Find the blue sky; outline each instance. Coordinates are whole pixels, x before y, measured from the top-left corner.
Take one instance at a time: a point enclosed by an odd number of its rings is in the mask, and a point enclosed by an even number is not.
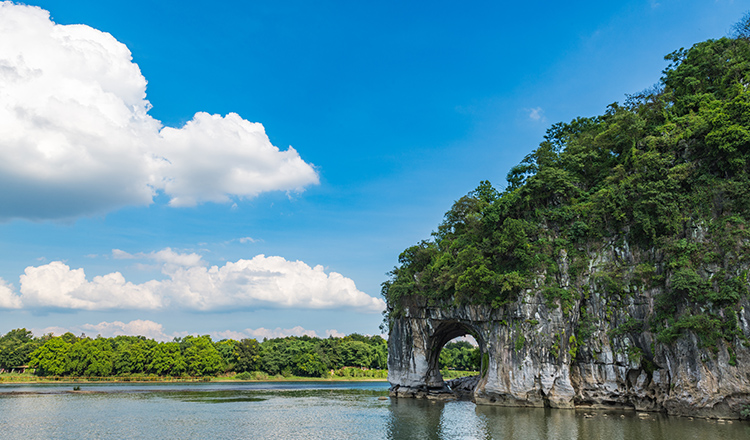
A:
[[[32,8],[4,2],[0,8],[0,242],[0,333],[23,326],[37,332],[134,333],[164,339],[189,333],[238,338],[296,334],[378,334],[381,285],[403,249],[429,236],[453,202],[487,179],[502,190],[508,170],[538,145],[550,124],[603,113],[607,105],[655,84],[666,65],[664,55],[702,40],[724,36],[749,7],[740,1],[502,2],[369,2],[229,1],[217,4],[189,1],[65,1],[31,1]]]

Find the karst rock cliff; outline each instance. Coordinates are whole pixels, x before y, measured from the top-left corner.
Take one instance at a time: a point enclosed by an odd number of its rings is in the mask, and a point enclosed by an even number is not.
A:
[[[735,37],[701,42],[666,56],[670,63],[657,86],[626,98],[625,104],[611,103],[604,114],[552,125],[539,146],[508,172],[506,184],[498,191],[487,180],[455,202],[432,237],[406,249],[383,285],[389,334],[389,377],[393,396],[438,398],[458,394],[443,382],[438,366],[441,348],[454,337],[471,334],[482,352],[480,377],[473,390],[465,383],[455,386],[478,403],[513,406],[628,408],[690,416],[750,418],[750,31]]]
[[[539,289],[530,289],[517,301],[500,308],[479,305],[413,304],[392,320],[389,341],[389,376],[392,397],[453,398],[453,392],[444,382],[438,368],[438,356],[443,344],[456,337],[469,334],[474,336],[483,353],[480,377],[471,399],[480,404],[564,408],[586,407],[599,408],[627,408],[643,411],[662,411],[672,415],[737,418],[744,407],[750,403],[750,349],[742,343],[731,349],[724,341],[709,347],[702,344],[698,336],[689,333],[670,344],[659,343],[650,331],[623,332],[623,325],[634,320],[645,321],[654,313],[654,300],[660,294],[659,289],[645,290],[614,304],[592,284],[588,294],[565,311],[558,305],[549,303]],[[637,265],[636,257],[627,249],[611,245],[592,256],[589,279],[595,279],[599,267],[605,267],[614,261],[631,266]],[[750,338],[750,303],[744,298],[737,318],[744,338]],[[586,311],[583,318],[594,325],[585,341],[578,341],[574,336],[580,333],[582,306]]]

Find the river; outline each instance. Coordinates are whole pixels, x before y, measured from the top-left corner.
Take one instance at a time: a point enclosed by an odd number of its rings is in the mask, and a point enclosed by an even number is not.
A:
[[[442,402],[407,399],[386,399],[388,383],[383,382],[265,382],[267,383],[81,384],[81,391],[73,393],[73,384],[0,385],[0,438],[7,440],[56,439],[324,439],[440,439],[525,440],[548,439],[665,440],[750,439],[750,422],[691,419],[633,412],[610,412],[491,407],[462,401]]]

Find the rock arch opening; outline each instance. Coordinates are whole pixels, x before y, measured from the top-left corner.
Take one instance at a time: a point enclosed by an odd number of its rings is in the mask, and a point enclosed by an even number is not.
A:
[[[487,377],[488,366],[493,364],[491,345],[495,339],[489,339],[488,322],[480,317],[486,315],[475,309],[463,309],[463,313],[440,308],[421,308],[412,310],[406,310],[404,314],[391,320],[389,331],[388,379],[391,384],[390,394],[395,397],[440,398],[466,397],[473,400],[475,389],[479,390]],[[475,341],[479,351],[479,373],[473,376],[473,384],[458,386],[454,383],[446,384],[440,369],[440,355],[447,343],[459,337],[471,337]]]
[[[480,350],[476,341],[471,335],[468,334],[463,336],[452,339],[443,346],[439,355],[439,367],[445,379],[451,378],[455,378],[457,374],[470,375],[480,371],[480,365],[481,359]],[[448,370],[448,376],[445,375]]]
[[[458,397],[470,397],[479,379],[479,375],[482,368],[481,364],[484,358],[482,354],[486,352],[486,345],[480,335],[479,331],[471,325],[461,321],[450,321],[439,324],[429,339],[427,361],[428,367],[428,388],[435,391],[455,393]],[[479,352],[476,356],[478,362],[476,374],[468,374],[464,377],[454,378],[446,382],[441,371],[441,355],[444,349],[450,342],[459,340],[459,338],[471,338]]]

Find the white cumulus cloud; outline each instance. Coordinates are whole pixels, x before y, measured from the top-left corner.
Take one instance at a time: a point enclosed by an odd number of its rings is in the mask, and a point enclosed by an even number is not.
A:
[[[344,338],[347,335],[335,329],[327,329],[325,333],[326,333],[326,337]]]
[[[159,285],[159,281],[151,281],[137,285],[126,281],[121,273],[115,272],[102,276],[95,276],[92,281],[87,280],[83,268],[71,270],[69,266],[59,261],[55,261],[45,265],[36,267],[26,267],[24,275],[20,276],[20,298],[24,307],[39,308],[56,308],[89,310],[124,309],[158,309],[164,306],[164,300],[156,291]]]
[[[299,191],[308,185],[318,183],[318,176],[313,166],[303,161],[293,148],[282,151],[270,143],[261,124],[248,122],[233,112],[223,117],[199,112],[182,128],[165,127],[148,114],[151,106],[146,97],[146,81],[127,47],[109,34],[84,25],[59,25],[50,20],[49,13],[37,7],[0,2],[0,186],[8,190],[0,192],[0,218],[23,218],[40,219],[63,218],[104,212],[124,206],[151,204],[157,191],[164,191],[173,206],[189,206],[204,202],[225,202],[231,199],[252,197],[266,191]]]
[[[232,330],[211,332],[210,334],[215,340],[226,339],[230,339],[239,340],[248,338],[261,341],[265,338],[271,339],[276,338],[281,338],[289,336],[302,336],[319,337],[316,331],[306,329],[301,326],[294,326],[296,327],[286,329],[278,327],[274,329],[267,329],[263,327],[256,329],[249,328],[242,331],[230,331]],[[342,333],[336,332],[337,336]]]
[[[168,335],[164,332],[163,325],[149,320],[134,320],[126,323],[120,321],[108,322],[101,322],[98,324],[83,324],[80,329],[89,334],[100,334],[105,337],[112,337],[121,335],[142,336],[161,341],[168,341],[173,339],[175,335]]]
[[[7,284],[1,277],[0,279],[0,309],[17,309],[22,307],[22,302],[18,296],[13,293],[12,287]]]
[[[381,311],[385,306],[381,299],[372,297],[358,290],[353,281],[336,272],[325,273],[324,268],[320,265],[312,267],[301,261],[288,261],[281,257],[259,255],[250,260],[239,260],[235,262],[227,262],[224,266],[199,267],[164,267],[171,279],[162,283],[164,295],[190,309],[202,310],[231,309],[237,307],[244,307],[270,305],[285,307],[324,309],[348,307],[372,311]]]
[[[529,109],[525,109],[527,110],[529,119],[530,119],[537,122],[542,121],[543,123],[546,119],[544,117],[544,112],[542,108],[540,107]]]
[[[133,336],[142,336],[159,341],[169,341],[173,340],[175,336],[183,336],[187,333],[181,333],[167,334],[161,324],[148,320],[134,320],[126,323],[120,321],[108,322],[101,322],[97,324],[85,324],[77,326],[67,327],[50,327],[39,329],[32,329],[33,333],[38,336],[50,333],[57,336],[70,332],[76,335],[85,334],[92,337],[99,335],[106,337],[113,337],[122,335]]]
[[[147,258],[160,262],[163,273],[169,278],[162,280],[151,280],[138,285],[127,281],[121,273],[115,272],[88,280],[83,268],[73,269],[59,260],[38,267],[28,266],[20,277],[20,295],[15,295],[8,286],[0,286],[0,308],[50,308],[88,310],[135,309],[150,310],[161,310],[169,307],[200,311],[212,311],[270,307],[313,309],[349,308],[365,312],[380,312],[386,307],[382,299],[372,297],[357,289],[354,281],[336,272],[326,273],[322,266],[311,267],[302,261],[289,261],[281,257],[258,255],[252,259],[228,262],[223,266],[207,266],[198,254],[181,254],[167,248],[158,252],[133,254],[122,251],[112,251],[119,258]]]
[[[147,253],[140,253],[132,254],[119,249],[112,249],[112,257],[115,259],[148,259],[171,266],[197,266],[204,265],[202,258],[198,253],[181,253],[173,251],[172,249],[168,247],[159,251]]]
[[[58,336],[70,332],[76,335],[85,334],[91,337],[99,335],[109,338],[122,335],[133,336],[142,336],[159,341],[170,341],[177,337],[183,337],[192,333],[183,331],[179,332],[167,333],[162,324],[149,320],[142,320],[138,319],[126,323],[119,321],[107,322],[103,321],[97,324],[85,324],[67,327],[61,327],[57,326],[44,328],[35,328],[30,330],[36,335],[52,334]],[[316,331],[307,329],[300,326],[296,326],[292,328],[282,328],[268,329],[261,327],[256,329],[248,328],[242,331],[226,330],[207,332],[215,342],[224,339],[242,340],[248,338],[261,341],[265,338],[271,339],[292,336],[302,336],[319,337]],[[342,337],[347,336],[336,330],[326,330],[326,336]]]
[[[253,197],[262,192],[281,189],[301,191],[306,184],[317,183],[317,174],[310,165],[304,162],[292,147],[283,152],[271,144],[262,125],[244,120],[238,114],[230,113],[224,117],[198,112],[183,128],[177,129],[166,127],[161,130],[164,160],[160,162],[160,174],[164,176],[164,181],[159,184],[171,198],[170,204],[174,206],[191,206],[203,201],[228,202],[230,195]]]

